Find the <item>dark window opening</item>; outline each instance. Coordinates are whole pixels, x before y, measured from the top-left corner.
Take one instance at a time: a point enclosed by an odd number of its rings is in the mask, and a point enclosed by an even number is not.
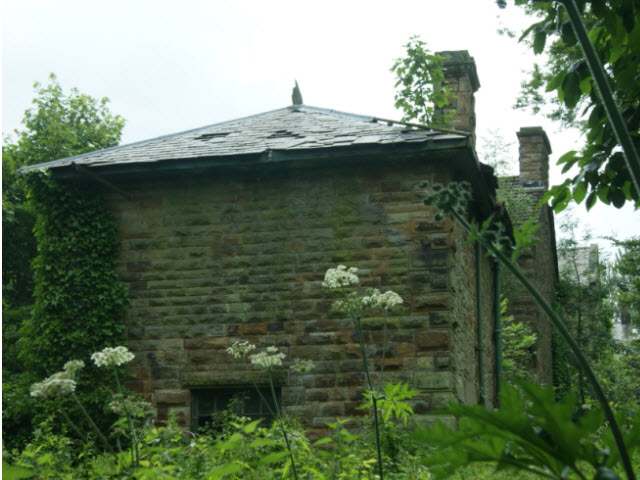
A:
[[[221,133],[210,133],[201,135],[195,138],[195,140],[207,141],[211,139],[216,138],[224,137],[228,136],[231,132],[223,132]]]
[[[260,392],[253,386],[229,386],[204,389],[191,390],[191,427],[193,432],[206,428],[218,431],[222,429],[226,412],[249,418],[252,420],[263,419],[261,426],[270,426],[275,418],[275,409],[273,403],[273,399],[270,387],[266,386],[259,387]],[[280,388],[276,387],[276,401],[280,407],[281,399]]]
[[[303,138],[303,135],[297,134],[287,130],[279,130],[266,137],[269,138]]]

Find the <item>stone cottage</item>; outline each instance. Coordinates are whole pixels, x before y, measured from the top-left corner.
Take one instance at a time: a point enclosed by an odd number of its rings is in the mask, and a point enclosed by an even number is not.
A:
[[[457,94],[453,130],[445,131],[297,104],[277,110],[163,137],[39,165],[50,170],[55,179],[96,182],[96,195],[103,195],[119,223],[122,246],[119,275],[128,285],[132,302],[125,319],[130,349],[136,354],[129,387],[150,397],[162,420],[173,410],[186,427],[197,428],[239,392],[246,392],[243,414],[266,415],[265,406],[251,390],[254,378],[261,386],[266,381],[224,351],[235,341],[248,341],[262,348],[276,344],[288,357],[314,360],[317,368],[305,374],[283,373],[277,389],[283,409],[296,412],[313,437],[337,417],[358,414],[364,386],[358,341],[350,320],[331,312],[331,300],[320,286],[326,269],[341,264],[358,267],[362,285],[396,291],[404,300],[404,306],[390,317],[384,376],[389,380],[406,381],[420,392],[413,405],[418,416],[454,400],[495,405],[499,356],[494,344],[499,325],[496,267],[480,246],[466,243],[467,235],[451,220],[434,221],[434,209],[423,206],[423,193],[415,187],[422,180],[438,183],[465,180],[471,183],[474,195],[469,214],[482,220],[496,210],[493,169],[480,164],[475,154],[473,96],[479,85],[475,64],[467,52],[446,52],[446,81]],[[382,329],[378,318],[364,323],[371,361],[382,347]]]

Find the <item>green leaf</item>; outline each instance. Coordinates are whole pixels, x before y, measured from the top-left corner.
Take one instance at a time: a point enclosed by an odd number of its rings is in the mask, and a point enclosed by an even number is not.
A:
[[[579,204],[583,201],[586,195],[587,191],[587,186],[585,182],[584,181],[579,183],[574,187],[573,192],[573,198],[576,203]]]
[[[35,471],[29,468],[11,465],[3,461],[2,464],[2,478],[5,480],[18,480],[30,478],[36,475]]]
[[[271,453],[261,457],[257,464],[262,465],[266,465],[275,463],[279,462],[290,454],[286,449],[285,451]]]
[[[323,445],[334,442],[333,441],[333,439],[329,437],[325,437],[323,438],[318,440],[312,445],[317,446]]]
[[[253,421],[243,427],[243,430],[245,434],[250,434],[254,432],[259,424],[261,423],[262,419],[258,419],[258,420]]]
[[[587,198],[586,205],[587,210],[590,210],[595,204],[598,197],[596,196],[596,192],[594,192],[592,191]]]
[[[617,188],[612,190],[609,193],[609,198],[612,204],[617,208],[621,208],[623,207],[626,200],[626,197],[624,193],[621,189]]]
[[[211,480],[215,480],[233,474],[240,472],[244,468],[240,465],[235,463],[213,467],[208,471],[207,478]]]
[[[582,93],[580,89],[580,82],[578,74],[576,72],[572,72],[567,74],[563,80],[562,85],[562,90],[564,94],[563,100],[566,106],[571,109],[575,107],[580,99]]]
[[[557,161],[557,164],[560,165],[568,162],[575,158],[577,152],[575,150],[571,150],[562,155]]]
[[[588,96],[591,92],[592,86],[591,77],[589,76],[590,77],[586,77],[581,80],[579,85],[581,91],[583,95]]]
[[[548,92],[555,90],[561,85],[567,73],[566,70],[561,70],[558,74],[553,77],[547,84],[545,91]]]
[[[535,54],[541,54],[544,48],[546,41],[546,36],[547,36],[546,32],[542,30],[535,31],[533,45],[533,50]]]

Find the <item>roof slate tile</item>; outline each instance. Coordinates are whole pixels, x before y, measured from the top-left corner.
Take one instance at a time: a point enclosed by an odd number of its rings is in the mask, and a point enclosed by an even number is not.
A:
[[[445,133],[427,128],[414,128],[402,123],[390,121],[303,105],[299,105],[203,127],[197,129],[107,149],[27,167],[23,170],[65,168],[73,164],[88,166],[100,166],[124,164],[157,162],[205,157],[216,157],[264,153],[270,151],[289,151],[348,146],[353,145],[429,142],[438,140],[465,139],[465,133]]]

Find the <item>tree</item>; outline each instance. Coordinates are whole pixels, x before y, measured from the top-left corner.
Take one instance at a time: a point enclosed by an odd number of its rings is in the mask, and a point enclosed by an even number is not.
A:
[[[435,112],[449,103],[452,98],[452,94],[448,88],[440,86],[444,80],[443,59],[440,55],[434,54],[427,48],[427,44],[416,36],[412,36],[406,45],[406,57],[396,59],[391,69],[396,75],[397,79],[396,83],[395,106],[405,112],[402,119],[405,123],[415,121],[424,125],[445,127],[450,118]]]
[[[640,207],[640,161],[637,153],[640,148],[640,66],[637,59],[640,55],[640,5],[630,0],[571,0],[531,2],[524,0],[515,0],[515,4],[524,8],[526,12],[540,19],[524,31],[520,39],[529,39],[534,52],[539,54],[546,50],[549,59],[542,68],[535,68],[519,105],[537,108],[546,100],[541,91],[556,92],[558,101],[550,116],[578,126],[584,131],[586,145],[581,152],[571,151],[560,157],[558,163],[563,165],[563,173],[577,165],[579,171],[549,191],[556,211],[563,210],[572,199],[577,203],[585,202],[589,210],[598,200],[619,208],[629,201]],[[506,0],[496,0],[499,6],[506,7]]]
[[[49,75],[49,85],[44,86],[38,82],[34,83],[35,97],[32,101],[33,107],[25,111],[22,122],[24,129],[14,132],[17,138],[14,142],[10,136],[3,140],[2,155],[3,193],[3,305],[11,307],[23,306],[31,303],[33,284],[30,263],[35,253],[35,241],[31,232],[34,224],[34,216],[26,200],[24,180],[16,171],[23,166],[41,163],[118,145],[124,125],[124,118],[111,114],[108,108],[109,99],[105,97],[99,100],[80,92],[75,87],[66,95],[53,73]]]
[[[33,232],[36,215],[32,202],[28,199],[25,176],[18,173],[20,167],[50,161],[99,149],[115,146],[119,143],[124,123],[123,117],[110,114],[107,97],[97,100],[74,89],[67,94],[63,90],[52,73],[48,85],[34,84],[35,95],[31,108],[26,111],[22,122],[24,129],[14,132],[15,140],[9,136],[3,138],[2,157],[3,188],[2,201],[3,244],[3,323],[2,327],[3,343],[3,412],[3,439],[8,450],[26,440],[30,434],[32,417],[38,412],[28,393],[28,384],[37,378],[27,367],[19,356],[21,349],[21,329],[29,320],[32,314],[34,285],[32,263],[37,253],[36,242]]]
[[[620,248],[613,266],[613,270],[617,275],[615,278],[616,282],[614,294],[620,308],[620,318],[623,323],[629,323],[640,328],[640,237],[631,237],[631,238],[621,241],[610,238],[616,247]]]

